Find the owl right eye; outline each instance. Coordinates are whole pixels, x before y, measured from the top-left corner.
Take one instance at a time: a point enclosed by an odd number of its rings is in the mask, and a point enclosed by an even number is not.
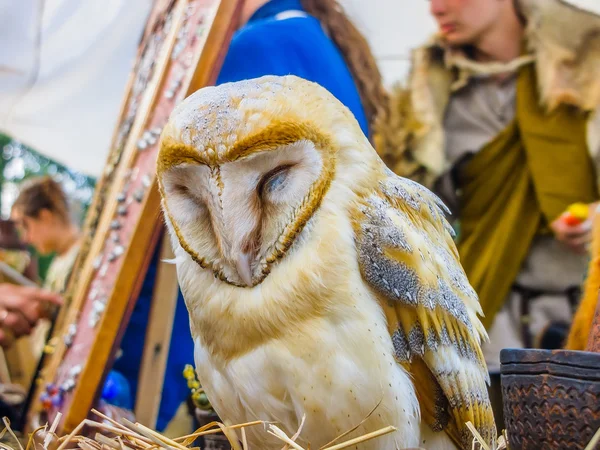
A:
[[[194,206],[198,208],[202,211],[205,211],[206,206],[203,200],[188,186],[184,184],[180,183],[175,183],[168,187],[168,190],[170,193],[175,194],[174,197],[187,202],[193,202]]]

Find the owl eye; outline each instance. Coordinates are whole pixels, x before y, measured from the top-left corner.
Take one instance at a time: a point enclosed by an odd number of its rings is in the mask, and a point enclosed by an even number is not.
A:
[[[173,194],[177,194],[180,198],[184,198],[185,200],[193,202],[195,206],[203,210],[206,208],[204,201],[197,195],[187,185],[176,183],[171,185],[167,188],[169,192]]]
[[[289,170],[292,166],[290,165],[282,165],[272,170],[265,175],[261,180],[258,185],[257,189],[258,193],[261,197],[265,194],[274,192],[279,189],[283,186],[288,174]]]
[[[184,185],[179,184],[175,184],[172,188],[173,191],[181,195],[187,196],[190,192],[189,187]]]

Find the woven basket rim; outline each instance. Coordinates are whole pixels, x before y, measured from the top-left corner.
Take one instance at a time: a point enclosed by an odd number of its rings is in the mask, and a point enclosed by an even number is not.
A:
[[[578,369],[584,371],[597,371],[600,378],[600,353],[578,351],[558,350],[524,349],[505,349],[501,351],[500,359],[501,361],[501,373],[506,374],[508,369],[523,366],[523,368],[537,366],[542,367],[546,366],[551,373],[553,368],[562,368],[563,372],[567,368]]]

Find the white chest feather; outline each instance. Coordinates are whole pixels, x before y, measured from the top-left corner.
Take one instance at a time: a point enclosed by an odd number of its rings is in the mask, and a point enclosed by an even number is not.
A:
[[[420,431],[418,407],[411,380],[394,360],[391,353],[391,343],[384,319],[373,302],[370,306],[366,297],[364,305],[357,304],[356,309],[347,311],[347,317],[337,323],[324,320],[316,320],[298,330],[290,329],[285,338],[270,342],[222,366],[214,361],[197,338],[196,343],[196,363],[200,378],[214,406],[223,419],[233,423],[242,423],[259,419],[277,422],[290,436],[297,430],[304,415],[306,420],[301,436],[305,444],[310,442],[312,448],[318,448],[359,424],[381,400],[380,405],[369,419],[353,435],[361,435],[389,425],[397,426],[398,431],[387,437],[363,445],[360,449],[391,449],[418,446]],[[265,443],[266,433],[262,430],[257,430],[251,437],[260,449],[281,448],[281,442],[275,440]]]

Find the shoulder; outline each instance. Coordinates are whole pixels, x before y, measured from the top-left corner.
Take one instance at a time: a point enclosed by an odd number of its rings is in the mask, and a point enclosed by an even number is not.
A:
[[[570,5],[566,2],[555,0],[532,2],[519,1],[528,24],[525,37],[529,49],[536,59],[539,89],[542,103],[546,105],[556,105],[566,102],[586,111],[592,111],[600,106],[600,79],[597,75],[600,65],[600,15]],[[593,8],[597,8],[597,2],[586,2]]]
[[[232,82],[259,77],[266,74],[281,76],[291,74],[314,81],[318,81],[313,72],[326,63],[330,68],[335,58],[329,58],[325,63],[323,54],[331,56],[333,44],[328,39],[317,20],[311,17],[299,17],[280,20],[272,19],[261,20],[243,27],[234,35],[220,73],[217,83]]]
[[[220,73],[218,83],[230,82],[259,77],[266,74],[277,75],[297,74],[302,77],[306,64],[304,55],[310,54],[311,48],[315,43],[318,24],[314,18],[290,18],[283,20],[267,19],[245,26],[234,35]]]
[[[304,39],[308,37],[314,39],[318,37],[320,29],[318,21],[311,17],[299,17],[280,20],[274,19],[268,19],[247,25],[237,32],[231,42],[230,51],[248,50],[269,48],[272,51],[283,51],[291,45],[297,45],[307,46],[310,44]]]

